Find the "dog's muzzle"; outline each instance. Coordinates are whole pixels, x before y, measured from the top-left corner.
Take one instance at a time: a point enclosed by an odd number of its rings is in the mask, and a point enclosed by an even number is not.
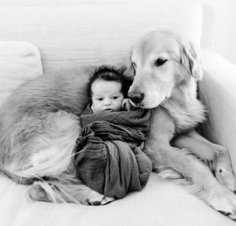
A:
[[[134,105],[139,105],[141,102],[142,104],[142,102],[144,98],[144,93],[130,92],[128,93],[128,97]]]

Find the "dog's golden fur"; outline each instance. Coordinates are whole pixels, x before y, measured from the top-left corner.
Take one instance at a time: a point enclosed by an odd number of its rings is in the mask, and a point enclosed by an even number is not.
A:
[[[131,55],[132,67],[134,71],[134,80],[129,91],[129,96],[133,104],[142,108],[154,108],[152,116],[151,129],[149,137],[145,145],[145,152],[149,155],[153,162],[154,169],[158,170],[162,176],[176,179],[181,177],[186,179],[191,182],[195,193],[207,203],[218,211],[226,213],[231,218],[236,219],[236,197],[233,193],[236,189],[236,183],[230,160],[229,154],[225,148],[219,145],[213,144],[195,132],[194,127],[205,120],[205,110],[201,102],[197,99],[196,86],[196,81],[201,79],[202,73],[198,55],[194,47],[188,42],[175,33],[167,30],[161,30],[152,32],[144,36],[135,46]],[[204,160],[213,161],[212,169],[215,174],[215,178],[208,165],[203,162]],[[176,135],[180,134],[177,138],[173,140]]]
[[[38,200],[58,202],[79,202],[85,204],[104,204],[112,200],[96,192],[84,185],[76,178],[75,171],[73,167],[73,151],[78,137],[80,133],[79,115],[88,101],[85,83],[88,76],[89,71],[78,71],[80,72],[68,73],[45,74],[18,87],[0,108],[0,169],[13,180],[19,183],[25,183],[30,184],[37,179],[29,189],[29,194],[32,199]]]

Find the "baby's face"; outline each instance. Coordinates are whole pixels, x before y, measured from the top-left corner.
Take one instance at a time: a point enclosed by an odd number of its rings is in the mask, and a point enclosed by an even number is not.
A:
[[[121,110],[122,104],[124,97],[121,91],[121,83],[116,81],[107,81],[99,79],[94,81],[91,87],[92,100],[92,104],[91,109],[92,109],[94,113],[104,111],[117,111]]]

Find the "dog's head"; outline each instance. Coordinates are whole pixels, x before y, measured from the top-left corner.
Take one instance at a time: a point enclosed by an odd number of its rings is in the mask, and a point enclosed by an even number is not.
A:
[[[154,108],[158,106],[172,95],[174,88],[192,79],[196,79],[197,80],[201,78],[202,72],[198,60],[198,54],[191,44],[173,32],[165,30],[157,31],[146,34],[135,46],[131,55],[131,66],[134,75],[134,79],[129,91],[129,97],[132,103],[137,106],[143,108]]]

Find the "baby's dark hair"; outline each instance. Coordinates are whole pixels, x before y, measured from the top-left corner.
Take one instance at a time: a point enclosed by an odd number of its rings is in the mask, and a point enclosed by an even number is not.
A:
[[[125,98],[126,96],[127,98],[128,89],[132,82],[131,78],[127,77],[124,73],[125,69],[124,67],[118,68],[117,68],[113,66],[104,65],[99,67],[94,71],[94,72],[92,76],[89,81],[88,86],[88,94],[90,98],[92,94],[91,91],[91,87],[94,81],[98,79],[104,80],[107,81],[113,81],[120,82],[121,84],[121,91]]]

